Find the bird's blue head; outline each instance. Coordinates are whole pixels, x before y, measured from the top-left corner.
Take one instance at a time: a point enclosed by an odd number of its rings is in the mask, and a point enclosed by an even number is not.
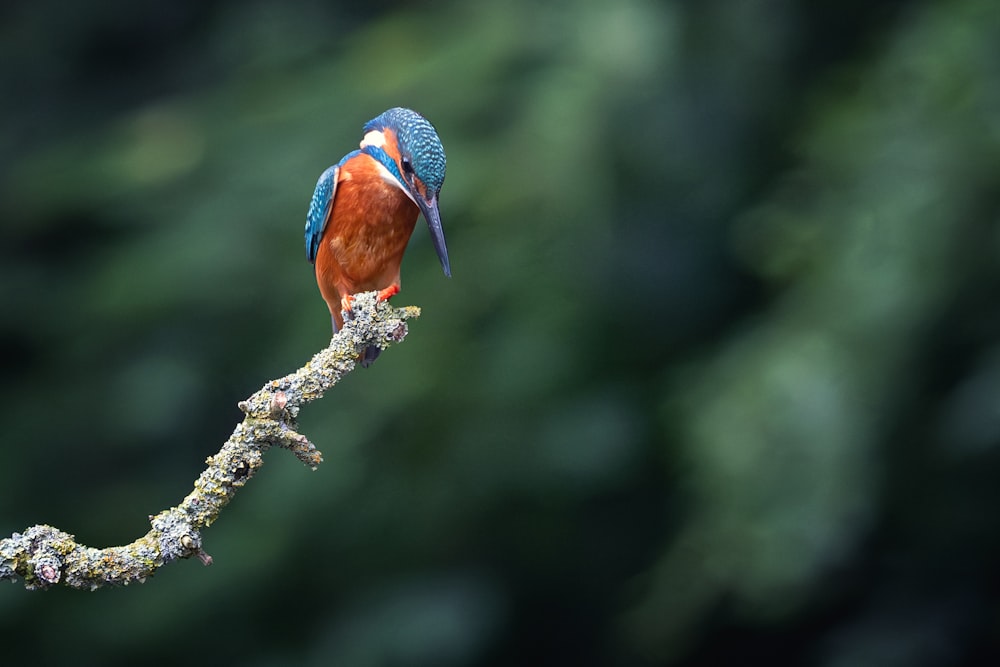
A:
[[[365,138],[361,145],[363,150],[366,146],[382,148],[395,164],[390,171],[397,180],[401,179],[400,186],[419,207],[429,226],[434,246],[446,275],[451,276],[446,245],[438,207],[438,197],[445,178],[446,160],[444,149],[435,129],[423,116],[409,109],[398,107],[387,110],[364,125]]]
[[[439,193],[445,179],[446,157],[442,144],[434,127],[424,117],[409,109],[398,107],[387,110],[364,125],[364,132],[392,130],[396,135],[402,163],[400,167],[404,167],[409,163],[415,176],[433,193]]]

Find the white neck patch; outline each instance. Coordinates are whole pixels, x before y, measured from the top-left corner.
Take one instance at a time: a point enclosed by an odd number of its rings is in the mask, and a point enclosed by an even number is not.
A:
[[[360,148],[363,148],[367,146],[377,147],[381,148],[385,146],[386,142],[385,136],[383,132],[379,130],[372,130],[365,134],[360,144]]]
[[[376,161],[378,172],[381,177],[385,182],[398,188],[409,198],[416,203],[415,199],[404,185],[398,181],[396,177],[383,165]],[[384,148],[386,144],[386,138],[384,133],[379,130],[372,130],[365,134],[359,148],[363,149],[368,146],[379,148]]]

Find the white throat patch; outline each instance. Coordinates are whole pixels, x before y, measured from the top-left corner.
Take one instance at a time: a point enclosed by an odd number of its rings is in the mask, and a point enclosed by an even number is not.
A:
[[[377,163],[378,172],[383,181],[398,188],[401,191],[416,204],[416,200],[414,198],[405,186],[399,182],[397,178],[383,165],[381,163]]]

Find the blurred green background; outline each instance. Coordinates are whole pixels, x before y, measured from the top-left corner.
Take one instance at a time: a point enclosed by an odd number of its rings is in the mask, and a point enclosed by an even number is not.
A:
[[[177,562],[141,586],[95,593],[0,591],[4,664],[481,665],[971,665],[1000,663],[1000,6],[989,0],[860,2],[770,0],[372,3],[195,1],[70,3],[6,2],[0,12],[0,318],[1,536],[47,522],[96,547],[129,542],[149,529],[146,516],[177,503],[241,417],[235,402],[303,363],[329,340],[329,318],[303,254],[302,225],[316,177],[360,141],[362,124],[389,106],[411,106],[435,123],[450,159],[441,204],[455,278],[445,280],[420,222],[403,266],[403,292],[393,300],[425,309],[407,340],[302,413],[302,429],[326,456],[315,474],[279,450],[204,536],[214,566]]]

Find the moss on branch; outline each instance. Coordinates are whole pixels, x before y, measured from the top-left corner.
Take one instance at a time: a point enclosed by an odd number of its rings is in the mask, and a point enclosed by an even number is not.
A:
[[[407,332],[406,320],[420,316],[418,307],[392,308],[388,303],[377,301],[375,291],[356,295],[354,315],[332,339],[329,346],[295,372],[269,382],[238,406],[246,414],[219,452],[207,459],[208,466],[195,481],[194,488],[179,504],[150,517],[151,531],[127,545],[98,549],[79,544],[72,535],[47,525],[36,525],[0,541],[0,580],[23,579],[28,590],[43,589],[59,584],[75,588],[92,590],[109,585],[125,585],[143,581],[163,565],[178,559],[198,556],[207,566],[212,560],[202,549],[202,530],[212,524],[240,487],[247,483],[262,466],[264,452],[274,446],[285,448],[313,470],[322,462],[322,455],[308,439],[297,432],[297,417],[301,407],[321,397],[355,367],[360,353],[371,344],[383,349],[403,339]]]

